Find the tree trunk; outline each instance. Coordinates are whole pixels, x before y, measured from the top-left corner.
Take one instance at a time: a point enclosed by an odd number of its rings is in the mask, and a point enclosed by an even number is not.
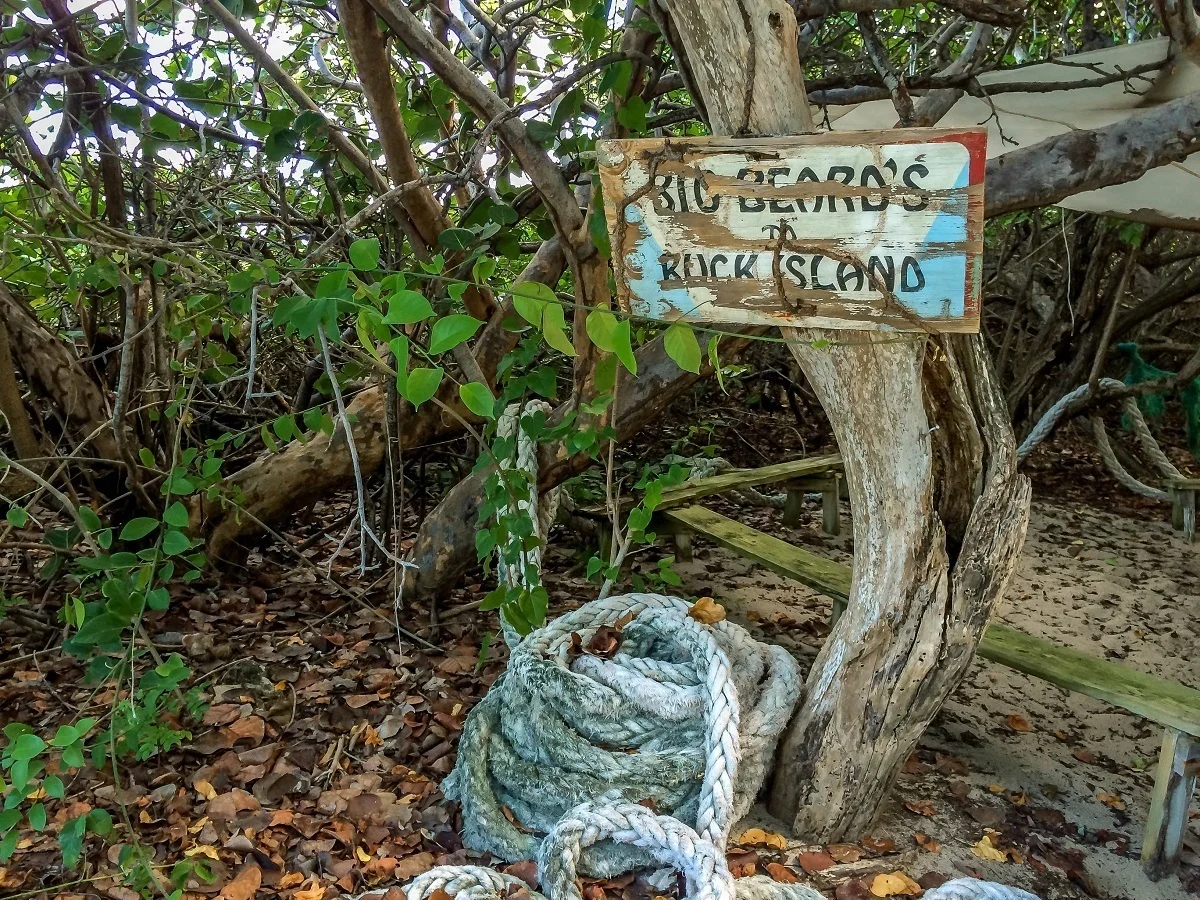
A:
[[[6,322],[12,354],[30,382],[54,402],[75,431],[75,437],[97,456],[117,462],[121,460],[112,430],[105,397],[99,386],[87,375],[71,348],[38,321],[26,304],[17,299],[4,284],[0,282],[0,314]]]
[[[1015,565],[1027,521],[1030,488],[1016,470],[1013,434],[980,338],[852,332],[829,333],[787,329],[790,346],[831,421],[844,457],[854,513],[855,557],[850,602],[810,672],[806,695],[782,744],[769,805],[802,839],[828,842],[859,834],[869,828],[893,779],[934,714],[964,676],[992,609]],[[813,130],[797,53],[794,15],[784,0],[674,0],[664,5],[678,39],[675,54],[686,57],[716,134],[786,134]]]

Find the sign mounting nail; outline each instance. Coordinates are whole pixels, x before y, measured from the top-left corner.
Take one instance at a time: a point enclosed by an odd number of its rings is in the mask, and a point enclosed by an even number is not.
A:
[[[664,320],[940,332],[977,332],[979,321],[986,128],[827,133],[773,138],[681,138],[601,140],[598,154],[619,302],[631,314]]]

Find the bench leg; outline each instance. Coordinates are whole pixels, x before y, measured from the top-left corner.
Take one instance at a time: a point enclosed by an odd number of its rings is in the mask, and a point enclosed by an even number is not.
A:
[[[693,560],[692,541],[692,532],[680,530],[674,534],[674,539],[676,550],[676,556],[682,562],[689,562]]]
[[[831,629],[837,623],[841,616],[845,611],[847,604],[845,600],[839,597],[832,597],[832,610],[830,624]]]
[[[838,535],[840,531],[839,479],[834,479],[831,485],[822,494],[822,508],[823,530],[829,535]]]
[[[1152,879],[1159,879],[1177,868],[1188,819],[1189,804],[1197,781],[1197,771],[1200,767],[1200,743],[1191,736],[1167,727],[1164,733],[1141,856],[1143,866]]]
[[[799,523],[803,505],[804,495],[804,491],[799,489],[789,488],[786,493],[786,497],[785,506],[783,512],[783,525],[790,527],[796,527]]]
[[[1182,508],[1182,520],[1181,525],[1185,541],[1194,543],[1196,528],[1196,490],[1187,489],[1179,492],[1180,504]]]

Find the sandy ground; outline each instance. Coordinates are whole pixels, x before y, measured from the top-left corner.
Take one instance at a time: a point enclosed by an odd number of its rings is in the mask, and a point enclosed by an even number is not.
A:
[[[1047,900],[1084,897],[1172,900],[1200,896],[1200,819],[1194,809],[1182,873],[1154,884],[1145,877],[1138,862],[1161,729],[1127,712],[979,659],[962,686],[935,721],[896,788],[874,835],[893,840],[898,851],[914,851],[918,831],[937,844],[939,852],[920,851],[903,866],[914,878],[931,871],[947,875],[974,874],[1031,889]],[[1029,632],[1200,689],[1200,545],[1188,546],[1163,522],[1118,517],[1093,508],[1066,507],[1035,502],[1026,548],[998,614],[1000,620]],[[829,602],[798,585],[699,540],[693,562],[675,564],[688,593],[715,596],[729,607],[732,617],[751,624],[763,638],[781,643],[807,657],[814,655],[826,630]],[[849,562],[851,544],[845,503],[842,535],[833,538],[820,533],[818,505],[812,504],[797,529],[783,527],[776,512],[714,502],[716,508],[777,536]],[[970,852],[989,827],[998,833],[995,843],[1022,848],[1004,862],[989,862]]]

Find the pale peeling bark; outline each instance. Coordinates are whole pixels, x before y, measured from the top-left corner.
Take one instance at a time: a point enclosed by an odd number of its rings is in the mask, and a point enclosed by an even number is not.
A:
[[[810,672],[805,697],[782,745],[771,797],[771,810],[792,825],[797,838],[826,842],[856,835],[869,828],[898,770],[937,710],[961,680],[984,630],[990,612],[1014,568],[1028,516],[1029,488],[1016,471],[1013,435],[981,342],[978,338],[785,329],[792,350],[832,422],[845,461],[854,514],[855,558],[850,603]],[[687,56],[716,133],[738,133],[749,120],[760,133],[797,133],[813,129],[783,0],[677,0],[665,5],[680,43],[675,52]],[[741,117],[729,97],[751,97],[751,117]],[[745,46],[754,42],[753,65],[743,65]]]
[[[1150,169],[1172,162],[1177,162],[1200,150],[1200,92],[1137,113],[1106,128],[1072,131],[1005,154],[988,162],[984,214],[990,217],[1017,210],[1052,204],[1066,197],[1088,190],[1133,181]]]

